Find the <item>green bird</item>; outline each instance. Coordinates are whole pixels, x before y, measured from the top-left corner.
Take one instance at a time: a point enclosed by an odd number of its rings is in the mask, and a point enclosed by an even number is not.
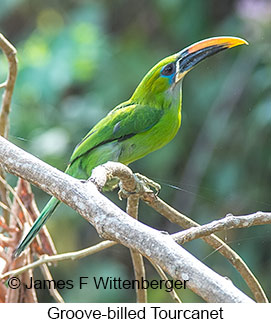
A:
[[[196,43],[171,56],[165,58],[156,64],[145,76],[137,87],[129,100],[118,105],[93,127],[77,146],[72,155],[66,173],[76,178],[84,179],[88,178],[95,167],[108,161],[116,161],[127,165],[162,147],[172,140],[180,127],[181,123],[182,81],[187,73],[202,60],[225,49],[248,43],[244,40],[236,37],[214,37]],[[32,241],[55,210],[60,202],[53,196],[43,209],[40,215],[33,225],[29,232],[14,252],[14,256],[18,257]]]

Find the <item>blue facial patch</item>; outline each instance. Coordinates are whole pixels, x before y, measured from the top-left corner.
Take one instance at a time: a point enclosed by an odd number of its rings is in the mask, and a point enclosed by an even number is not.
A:
[[[174,73],[171,75],[165,75],[161,74],[161,76],[169,79],[169,83],[172,84],[174,82],[174,78],[175,74]]]
[[[174,63],[170,63],[163,67],[160,73],[162,77],[165,77],[169,79],[169,83],[172,84],[174,82],[174,78],[176,69],[175,61]]]

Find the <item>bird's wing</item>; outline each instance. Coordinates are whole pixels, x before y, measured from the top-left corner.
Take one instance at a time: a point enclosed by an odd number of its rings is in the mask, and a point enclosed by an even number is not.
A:
[[[137,134],[148,130],[154,126],[159,121],[163,114],[163,110],[146,106],[134,104],[125,104],[122,106],[118,106],[90,130],[90,131],[75,148],[70,160],[70,165],[76,160],[82,156],[90,152],[95,148],[102,145],[116,140],[121,141],[131,137]]]

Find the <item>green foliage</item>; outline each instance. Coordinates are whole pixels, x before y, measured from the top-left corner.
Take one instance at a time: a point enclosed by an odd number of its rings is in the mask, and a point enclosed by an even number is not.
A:
[[[257,6],[257,2],[241,0],[219,5],[214,0],[198,1],[178,0],[162,1],[133,0],[129,1],[63,1],[5,0],[1,2],[0,19],[0,29],[18,49],[19,71],[15,89],[10,120],[10,140],[58,168],[64,169],[74,147],[93,125],[117,104],[129,98],[142,76],[159,60],[203,38],[221,35],[239,36],[248,40],[250,45],[220,54],[202,63],[184,81],[182,127],[175,139],[164,148],[131,165],[132,169],[162,183],[161,196],[170,204],[201,223],[222,217],[228,213],[241,214],[270,209],[271,129],[270,62],[270,17],[267,8],[271,3],[263,1],[266,7]],[[270,295],[270,227],[260,227],[223,233],[232,246],[247,262]],[[48,225],[61,252],[86,247],[99,240],[95,232],[67,207],[59,209]],[[117,253],[112,249],[85,261],[62,264],[56,274],[59,279],[102,273],[106,270],[106,275],[132,277],[132,270],[128,253]],[[224,276],[230,276],[236,284],[247,291],[238,274],[216,253],[210,255],[210,248],[198,241],[185,246]],[[121,294],[83,294],[78,290],[64,292],[64,298],[68,301],[135,301],[133,292]],[[161,230],[174,232],[180,229],[142,205],[140,215],[142,221]],[[150,295],[151,301],[167,301],[167,295],[163,291]],[[47,197],[43,192],[35,190],[38,203],[42,208]],[[0,76],[3,80],[7,69],[4,58],[0,55]],[[199,301],[192,293],[181,292],[186,301]],[[147,274],[150,279],[158,276],[152,271]],[[168,187],[166,183],[178,186],[179,190]],[[41,301],[49,299],[40,294]],[[110,194],[115,200],[117,194]]]

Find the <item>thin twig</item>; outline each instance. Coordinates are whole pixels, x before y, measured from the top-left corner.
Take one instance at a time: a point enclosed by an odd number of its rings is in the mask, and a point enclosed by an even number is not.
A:
[[[4,178],[0,176],[0,184],[1,182],[14,197],[18,203],[24,215],[28,222],[32,224],[31,216],[28,211],[24,204],[23,203],[21,199],[13,188],[8,184]],[[21,222],[18,218],[17,221],[20,227],[22,226]]]
[[[9,127],[8,118],[10,111],[11,102],[12,96],[17,74],[17,63],[16,50],[14,46],[0,33],[0,47],[5,55],[8,61],[9,67],[7,79],[4,83],[0,85],[5,88],[2,99],[2,103],[0,115],[0,135],[6,137],[7,137]],[[4,204],[9,205],[10,203],[6,189],[4,185],[0,182],[0,192],[2,200]],[[3,215],[6,221],[9,215],[7,210],[3,209]],[[0,169],[0,176],[4,178],[4,172],[1,166]]]
[[[10,214],[11,212],[11,211],[10,207],[6,205],[1,201],[0,202],[0,206],[1,208],[7,210]]]
[[[6,137],[8,133],[8,115],[9,115],[12,96],[15,83],[17,74],[17,59],[16,54],[17,52],[14,46],[0,33],[0,47],[4,53],[8,61],[9,66],[9,70],[6,82],[5,83],[5,90],[3,96],[2,106],[0,116],[0,136]]]
[[[142,255],[136,251],[132,249],[130,249],[130,251],[132,259],[134,271],[135,279],[141,281],[141,279],[146,279],[145,269],[144,262]],[[130,195],[127,200],[127,205],[126,212],[131,216],[136,219],[138,219],[138,215],[139,197],[136,195]],[[147,301],[147,290],[142,288],[138,288],[136,289],[137,301],[139,303],[146,303]]]
[[[208,236],[215,232],[225,230],[240,228],[244,228],[258,225],[271,224],[271,213],[259,211],[255,213],[247,215],[240,216],[234,216],[231,214],[227,215],[225,218],[218,220],[212,222],[198,227],[193,227],[189,229],[176,233],[172,235],[175,241],[176,241],[180,244],[183,244],[189,241],[200,238]]]
[[[150,261],[153,266],[156,270],[162,279],[166,281],[167,279],[168,281],[168,278],[160,266],[151,261]],[[170,294],[173,300],[178,303],[182,303],[182,302],[179,297],[177,293],[173,287],[172,290],[171,289]]]
[[[64,301],[62,297],[56,288],[49,288],[49,292],[51,296],[55,299],[56,302],[60,303],[64,303]],[[51,274],[47,265],[48,264],[42,264],[41,266],[41,270],[43,274],[43,275],[47,280],[52,281],[53,279],[52,275]]]
[[[0,85],[0,89],[5,88],[7,84],[6,80],[5,82],[1,83]]]
[[[10,276],[17,276],[22,273],[30,269],[32,269],[39,266],[43,264],[47,264],[54,263],[67,260],[76,260],[96,253],[117,244],[117,242],[111,241],[103,241],[93,246],[78,251],[65,253],[51,256],[47,256],[47,255],[42,256],[36,261],[20,268],[13,270],[12,270],[1,275],[0,276],[0,280],[4,279]]]

